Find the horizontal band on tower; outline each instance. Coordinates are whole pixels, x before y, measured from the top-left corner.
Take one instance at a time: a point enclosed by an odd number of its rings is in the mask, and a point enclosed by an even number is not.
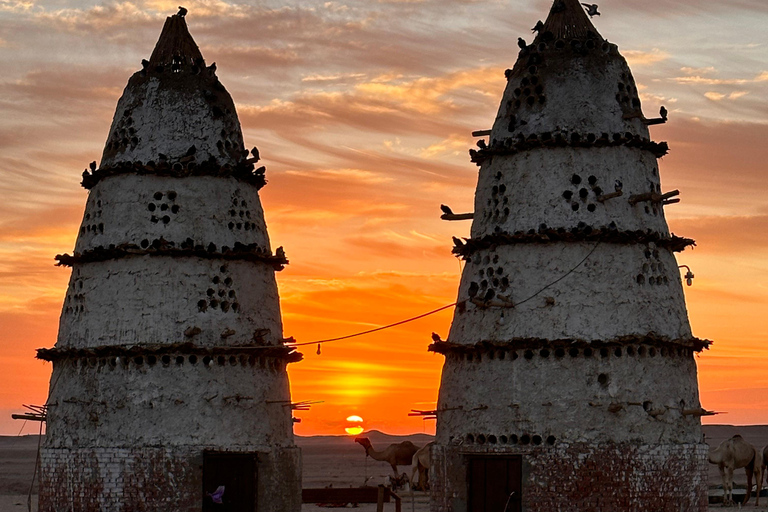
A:
[[[188,342],[163,345],[159,344],[127,346],[103,346],[79,349],[69,348],[63,349],[53,348],[47,349],[43,348],[37,349],[37,358],[43,360],[51,362],[67,359],[82,358],[124,357],[129,358],[141,356],[153,356],[158,357],[178,354],[215,357],[244,355],[262,357],[270,357],[285,360],[289,363],[301,361],[304,356],[293,347],[277,346],[222,346],[204,347]]]
[[[499,155],[511,155],[539,148],[562,147],[582,148],[603,147],[618,147],[622,146],[650,151],[657,158],[661,158],[669,152],[668,142],[655,142],[630,133],[623,134],[617,133],[612,136],[604,132],[600,137],[592,133],[584,135],[576,133],[568,134],[558,133],[554,134],[546,132],[541,135],[534,134],[526,138],[521,137],[517,138],[509,137],[501,141],[492,140],[491,145],[477,150],[470,148],[469,152],[472,162],[480,165],[488,158]]]
[[[675,236],[663,237],[657,233],[650,233],[642,231],[621,231],[609,228],[591,229],[581,229],[575,228],[571,231],[551,229],[541,230],[531,233],[517,232],[513,234],[505,233],[486,235],[477,239],[471,238],[460,244],[456,244],[452,250],[453,254],[467,259],[477,251],[487,249],[498,246],[520,244],[544,244],[552,242],[598,242],[616,244],[647,244],[654,243],[657,247],[668,249],[674,252],[680,252],[691,246],[696,246],[695,240]]]
[[[474,354],[493,353],[499,351],[509,352],[517,350],[562,349],[566,351],[573,349],[583,349],[588,348],[594,350],[618,348],[630,345],[645,345],[657,348],[675,349],[682,348],[699,352],[710,347],[713,341],[696,338],[672,339],[652,333],[644,335],[627,335],[608,340],[597,340],[593,341],[570,339],[562,339],[552,340],[537,338],[516,338],[506,341],[481,341],[471,345],[455,343],[444,341],[433,343],[427,347],[429,351],[445,355],[454,353],[463,354]]]
[[[243,161],[234,166],[226,164],[220,166],[215,160],[211,159],[199,164],[193,161],[186,163],[177,162],[172,164],[167,162],[161,162],[157,164],[150,162],[146,164],[125,162],[112,166],[97,169],[91,172],[84,171],[81,185],[86,189],[90,189],[107,177],[132,174],[144,176],[154,176],[180,178],[202,176],[225,177],[232,177],[238,180],[255,186],[259,189],[266,185],[265,170],[264,166],[254,170],[254,164]]]
[[[196,257],[206,259],[236,260],[265,263],[272,266],[275,271],[281,271],[288,262],[284,254],[273,254],[254,244],[247,245],[236,242],[233,248],[224,246],[219,249],[214,244],[193,246],[183,243],[181,247],[175,247],[174,243],[160,239],[154,241],[146,247],[141,247],[134,244],[123,244],[119,246],[99,247],[71,255],[67,254],[61,254],[54,256],[58,266],[72,266],[79,263],[98,262],[134,256],[145,256]]]

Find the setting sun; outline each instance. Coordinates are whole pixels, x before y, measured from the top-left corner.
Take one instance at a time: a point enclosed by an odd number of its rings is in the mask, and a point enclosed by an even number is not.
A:
[[[358,435],[362,433],[365,429],[360,425],[352,425],[354,426],[349,426],[345,428],[345,432],[350,435]],[[345,420],[349,423],[355,423],[359,424],[363,422],[362,416],[354,415],[349,416]]]

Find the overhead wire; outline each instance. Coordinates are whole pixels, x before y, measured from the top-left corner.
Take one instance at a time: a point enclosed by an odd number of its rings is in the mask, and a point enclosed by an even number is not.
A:
[[[286,343],[286,346],[295,347],[314,345],[318,345],[350,339],[388,329],[418,320],[432,315],[447,309],[467,302],[467,299],[455,302],[416,316],[390,324],[359,332],[343,336],[338,337],[298,343]],[[598,241],[587,255],[568,271],[557,279],[548,284],[527,298],[514,304],[514,308],[531,300],[551,287],[565,279],[583,265],[595,252],[600,245]]]

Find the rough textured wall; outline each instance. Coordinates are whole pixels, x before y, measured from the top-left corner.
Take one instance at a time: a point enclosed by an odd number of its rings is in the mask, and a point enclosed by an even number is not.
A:
[[[234,178],[200,176],[184,179],[156,176],[141,176],[128,174],[101,181],[90,191],[75,248],[75,253],[124,244],[132,244],[139,248],[148,248],[156,240],[161,239],[179,249],[190,238],[192,245],[221,252],[223,247],[233,248],[236,243],[254,245],[268,253],[270,248],[264,216],[257,188],[240,182]]]
[[[597,242],[586,243],[551,242],[544,244],[501,245],[492,249],[477,251],[466,264],[459,289],[459,300],[480,299],[492,292],[494,301],[508,299],[517,305],[513,307],[488,307],[470,302],[456,309],[449,336],[451,343],[472,344],[482,341],[521,338],[592,340],[610,340],[625,336],[654,334],[673,340],[687,340],[691,335],[677,262],[669,250],[659,249],[653,244],[613,244]],[[545,286],[572,271],[567,277],[535,296]]]
[[[131,78],[118,104],[101,162],[101,167],[107,167],[123,161],[138,162],[161,161],[161,154],[172,160],[184,156],[193,145],[196,149],[196,160],[200,162],[212,158],[222,164],[227,163],[233,166],[241,158],[244,148],[242,135],[234,104],[229,94],[217,79],[213,70],[203,69],[197,74],[186,72],[174,73],[167,69],[156,72],[151,69],[145,74],[138,72]]]
[[[506,445],[505,439],[530,437],[533,444],[587,443],[629,443],[652,444],[662,439],[667,443],[695,444],[701,442],[700,419],[682,413],[700,407],[696,377],[696,367],[689,349],[656,348],[652,345],[636,344],[577,348],[568,342],[557,347],[486,349],[448,355],[443,370],[438,408],[441,424],[436,440],[443,444],[473,444]]]
[[[610,228],[617,231],[648,231],[662,237],[669,237],[669,232],[661,205],[642,202],[632,205],[627,199],[635,195],[662,191],[657,160],[650,152],[630,147],[568,148],[536,148],[511,158],[495,157],[480,172],[475,201],[475,221],[472,227],[472,238],[478,238],[500,232],[509,233],[537,231],[544,229],[570,229],[582,225],[591,229]],[[604,195],[615,192],[618,184],[624,195],[618,198],[602,201],[598,198]]]
[[[135,446],[100,448],[51,448],[44,451],[41,458],[41,485],[47,492],[40,494],[39,512],[77,511],[82,512],[196,512],[201,510],[203,495],[203,449],[219,450],[220,445],[204,445],[163,447]],[[241,445],[228,445],[227,449],[233,453],[257,453],[257,511],[262,512],[275,512],[301,509],[301,453],[297,447],[272,447],[265,449],[260,445]]]
[[[468,458],[473,455],[518,454],[523,456],[524,485],[521,500],[523,512],[590,512],[594,511],[629,512],[704,512],[708,511],[706,444],[657,444],[649,445],[626,442],[601,444],[585,443],[565,443],[552,446],[452,446],[448,448],[441,446],[433,447],[430,477],[433,510],[467,511],[467,494],[466,471]]]
[[[110,356],[73,358],[55,363],[48,418],[49,431],[45,447],[78,447],[208,445],[225,447],[229,445],[288,446],[293,444],[291,409],[285,405],[290,399],[285,361],[278,358],[259,356],[259,351],[236,351],[224,356],[198,356],[186,353],[181,349],[171,349],[163,355]]]
[[[260,344],[265,343],[278,344],[283,341],[276,282],[273,269],[266,265],[237,260],[205,259],[192,256],[175,258],[153,255],[138,255],[123,258],[77,265],[73,270],[60,321],[58,348],[81,348],[108,345],[120,345],[193,342],[197,345],[211,346]],[[187,337],[184,332],[198,327],[200,333]]]

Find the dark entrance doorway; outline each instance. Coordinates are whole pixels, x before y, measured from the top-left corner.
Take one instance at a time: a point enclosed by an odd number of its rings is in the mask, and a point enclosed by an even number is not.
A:
[[[203,504],[202,511],[207,512],[256,512],[256,490],[257,478],[256,463],[257,457],[255,453],[204,452],[203,469]]]
[[[468,460],[468,494],[469,512],[521,512],[522,472],[522,456],[516,455],[509,456],[471,456]]]

